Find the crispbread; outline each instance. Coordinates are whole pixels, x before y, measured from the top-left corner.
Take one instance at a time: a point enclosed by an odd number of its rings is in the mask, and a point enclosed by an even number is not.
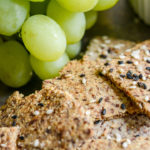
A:
[[[139,108],[143,111],[150,117],[150,41],[146,41],[136,45],[135,47],[131,49],[126,51],[124,54],[123,59],[119,58],[114,59],[108,63],[110,64],[106,66],[104,62],[100,67],[101,72],[107,76],[114,84],[128,95],[131,99],[131,100],[135,102]]]
[[[85,58],[84,59],[79,61],[75,60],[68,63],[61,72],[61,76],[57,78],[44,81],[43,84],[43,88],[48,87],[50,87],[54,85],[59,89],[66,91],[72,94],[77,101],[79,101],[83,102],[83,104],[89,111],[94,122],[95,121],[105,119],[110,119],[119,116],[123,116],[128,113],[133,114],[131,113],[137,112],[136,107],[132,104],[130,100],[127,99],[125,95],[120,92],[113,84],[104,77],[103,77],[98,74],[97,70],[100,66],[95,61],[91,61]]]
[[[11,128],[6,127],[2,127],[1,129],[0,127],[0,149],[3,150],[15,150],[17,149],[16,144],[17,137],[19,132],[19,128],[17,127],[9,127]]]
[[[120,54],[124,52],[125,50],[130,48],[134,46],[135,44],[135,43],[131,41],[123,40],[112,38],[105,36],[101,36],[103,37],[96,37],[93,39],[91,41],[88,47],[87,46],[87,50],[85,54],[90,60],[94,60],[103,61],[109,60],[116,57]]]
[[[116,140],[118,142],[119,142],[124,139],[128,140],[127,139],[131,140],[138,137],[145,137],[145,138],[150,136],[150,120],[147,116],[143,115],[131,115],[122,118],[114,119],[113,120],[97,122],[97,124],[95,124],[94,131],[94,139]]]
[[[6,126],[11,127],[16,125],[20,127],[20,132],[18,140],[17,145],[19,149],[43,149],[41,150],[54,149],[58,150],[62,149],[69,150],[73,148],[77,143],[85,140],[92,136],[93,123],[90,118],[89,115],[83,105],[80,104],[80,102],[75,101],[72,95],[68,93],[59,90],[53,86],[47,89],[43,89],[40,91],[30,95],[26,97],[24,97],[17,92],[8,99],[6,105],[1,108],[0,115],[0,126]]]
[[[125,140],[118,142],[117,142],[113,140],[106,140],[100,139],[86,141],[88,142],[86,143],[77,149],[75,150],[125,150],[123,149],[128,150],[149,150],[150,148],[150,139],[148,138],[144,138],[144,137],[142,138],[132,139],[130,144],[127,144],[130,142],[126,141],[123,141]]]

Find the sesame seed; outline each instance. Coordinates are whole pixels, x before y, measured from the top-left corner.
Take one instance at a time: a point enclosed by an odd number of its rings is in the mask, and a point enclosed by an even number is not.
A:
[[[113,72],[113,68],[109,69],[109,72],[112,73]]]
[[[107,58],[107,55],[102,54],[101,53],[100,58],[105,59]]]
[[[39,103],[38,106],[43,107],[45,105],[43,103]]]
[[[126,52],[131,52],[131,49],[127,49]]]
[[[139,79],[142,79],[143,77],[143,75],[141,73],[139,76]]]
[[[133,80],[132,85],[137,85],[137,83],[138,82],[134,81]]]
[[[108,44],[112,41],[110,40],[105,40],[105,43]]]
[[[125,104],[121,104],[121,109],[124,109],[122,110],[126,109],[126,108]]]
[[[85,77],[85,74],[80,74],[80,77]]]
[[[24,140],[24,136],[20,136],[19,138],[20,140]]]
[[[120,140],[122,139],[120,134],[116,133],[115,135],[116,137],[116,141],[118,142],[122,141]]]
[[[46,114],[48,114],[48,115],[54,112],[52,111],[54,110],[50,109],[48,110],[47,110]]]
[[[111,140],[112,139],[110,135],[108,135],[106,136],[107,140]]]
[[[128,139],[125,141],[129,144],[131,144],[131,140],[129,139]]]
[[[146,101],[150,100],[148,95],[147,97],[146,95],[145,100]]]
[[[125,63],[129,64],[133,64],[133,62],[129,60]]]
[[[43,141],[40,145],[41,148],[44,148],[45,144]]]
[[[7,145],[5,144],[1,144],[1,147],[7,147]]]
[[[125,63],[122,61],[118,61],[119,66],[120,65]]]
[[[139,80],[139,76],[137,74],[133,74],[133,79],[134,81],[138,81]]]
[[[90,115],[91,113],[89,109],[87,112],[86,110],[86,115]]]
[[[146,67],[146,70],[150,71],[150,67]]]
[[[34,147],[38,147],[39,145],[39,140],[37,138],[34,142]]]
[[[12,118],[12,119],[16,119],[17,117],[17,115],[13,115]]]
[[[138,65],[139,64],[138,61],[132,62],[135,64],[133,65]]]
[[[16,122],[14,120],[12,123],[12,126],[16,126]]]
[[[137,83],[140,88],[147,89],[147,87],[145,83],[139,82]]]
[[[121,78],[125,78],[125,75],[121,74],[120,75]]]
[[[136,59],[140,59],[140,50],[136,50],[137,51],[133,51],[131,54],[132,57]]]
[[[39,111],[35,111],[34,114],[36,116],[38,116],[40,114]]]
[[[150,60],[146,60],[147,63],[150,63]]]
[[[146,77],[144,75],[142,78],[143,81],[146,81]]]
[[[143,71],[143,67],[139,65],[138,67],[137,65],[137,70],[141,72]]]
[[[124,55],[120,55],[119,57],[120,59],[124,59],[126,57]]]
[[[90,103],[94,103],[98,100],[95,99],[92,99],[91,98]]]
[[[96,125],[100,123],[102,121],[100,120],[96,120],[95,122],[94,120],[94,125]]]
[[[128,88],[133,89],[137,88],[135,87],[137,86],[131,86]]]
[[[126,75],[128,79],[133,79],[132,72],[129,70]]]
[[[102,96],[98,101],[98,103],[101,103],[103,99]]]
[[[106,109],[103,109],[101,113],[102,115],[106,115]]]
[[[82,82],[85,86],[86,82],[86,79],[84,78],[83,77]]]
[[[119,72],[122,73],[125,71],[123,70],[125,69],[119,68]]]
[[[129,143],[126,142],[122,143],[122,147],[125,148],[129,147],[128,146],[128,144]]]
[[[108,62],[103,65],[108,66],[110,65],[110,64]]]

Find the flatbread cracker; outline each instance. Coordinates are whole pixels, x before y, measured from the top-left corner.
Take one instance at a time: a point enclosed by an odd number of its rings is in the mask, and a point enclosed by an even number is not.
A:
[[[127,99],[125,95],[120,92],[110,81],[98,74],[98,70],[99,66],[95,61],[91,61],[85,58],[84,59],[79,61],[75,60],[68,63],[61,72],[61,76],[57,78],[44,81],[43,84],[43,88],[47,88],[52,86],[54,85],[59,89],[66,91],[72,94],[77,101],[81,101],[85,107],[89,110],[90,114],[94,121],[105,119],[109,119],[126,115],[128,113],[132,114],[138,111],[135,106],[131,103],[131,101]]]
[[[150,41],[146,41],[136,45],[134,48],[130,49],[127,50],[124,54],[122,58],[114,59],[111,61],[107,63],[110,64],[106,66],[104,63],[100,66],[100,71],[108,77],[114,84],[128,95],[131,99],[139,108],[141,110],[150,117]]]
[[[134,139],[130,141],[126,140],[128,141],[125,140],[118,142],[111,140],[101,140],[103,139],[90,140],[86,143],[77,149],[78,150],[149,150],[150,148],[150,139],[148,138],[136,138],[138,139]]]
[[[0,127],[0,149],[3,150],[17,150],[16,143],[17,138],[19,133],[19,127],[9,127],[11,128],[6,127],[2,127],[1,129]]]
[[[96,60],[104,62],[108,60],[112,60],[111,59],[116,57],[122,53],[127,49],[131,48],[136,45],[135,44],[135,43],[131,41],[123,40],[112,38],[105,36],[101,36],[103,37],[96,37],[93,39],[91,41],[88,47],[87,46],[87,50],[85,54],[90,60]]]
[[[59,90],[53,86],[48,89],[43,89],[40,91],[30,95],[26,97],[24,97],[17,92],[8,99],[6,105],[1,108],[0,113],[0,126],[9,126],[7,127],[16,126],[20,126],[20,132],[18,140],[17,147],[21,149],[26,149],[30,150],[35,149],[59,149],[64,148],[65,150],[72,149],[79,141],[83,141],[88,138],[92,136],[93,124],[90,118],[88,113],[80,103],[74,100],[73,96],[68,93]]]

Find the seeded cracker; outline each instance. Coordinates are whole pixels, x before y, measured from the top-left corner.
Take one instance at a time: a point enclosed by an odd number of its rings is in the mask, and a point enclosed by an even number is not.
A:
[[[91,41],[88,47],[85,55],[87,55],[90,60],[95,60],[97,59],[98,61],[107,62],[107,60],[111,60],[111,59],[116,57],[122,53],[127,49],[129,49],[133,47],[134,45],[135,47],[135,43],[130,41],[125,40],[121,40],[112,38],[105,36],[101,36],[103,37],[96,37],[93,39]]]
[[[66,91],[72,94],[77,101],[81,101],[88,111],[87,113],[92,117],[94,122],[95,121],[105,119],[109,119],[126,115],[128,113],[132,114],[136,111],[137,112],[136,108],[132,105],[131,101],[126,98],[124,94],[123,94],[109,81],[106,78],[99,75],[98,70],[99,66],[95,61],[91,61],[84,58],[84,60],[77,61],[77,60],[72,61],[67,64],[61,72],[61,76],[55,79],[46,80],[43,84],[43,88],[46,87],[50,87],[54,85],[58,88],[62,90]]]
[[[103,63],[100,68],[101,72],[107,76],[112,82],[122,90],[136,103],[139,108],[143,111],[150,117],[150,41],[146,41],[136,45],[135,47],[130,50],[127,50],[124,54],[125,58],[124,59],[118,58],[119,59],[114,59],[108,63],[111,65],[105,66]]]
[[[124,140],[119,143],[115,141],[111,140],[104,140],[98,139],[94,140],[90,140],[82,146],[76,150],[149,150],[150,148],[150,141],[149,143],[150,139],[148,138],[136,138],[138,139],[133,139],[133,140],[129,142],[130,141],[124,141]]]
[[[6,127],[2,127],[1,129],[0,127],[0,150],[14,150],[18,149],[16,147],[16,142],[19,131],[19,128],[17,127],[9,127],[11,128]]]
[[[85,112],[87,112],[84,108],[79,102],[77,103],[71,95],[65,92],[59,90],[53,86],[53,87],[47,89],[43,89],[40,91],[30,95],[26,97],[24,97],[17,92],[8,99],[6,105],[1,108],[0,115],[0,126],[9,126],[7,127],[16,126],[20,126],[20,133],[18,139],[17,145],[18,149],[25,149],[30,150],[37,149],[48,150],[53,149],[58,150],[62,149],[67,150],[73,149],[74,146],[80,141],[87,139],[92,136],[93,123],[90,119],[89,115]]]

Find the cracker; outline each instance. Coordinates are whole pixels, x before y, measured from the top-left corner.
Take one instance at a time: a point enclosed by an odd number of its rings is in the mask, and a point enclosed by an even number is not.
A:
[[[134,107],[131,101],[127,99],[125,95],[120,92],[110,81],[98,74],[98,70],[99,66],[95,61],[91,61],[85,58],[84,59],[79,61],[75,60],[68,63],[61,72],[61,76],[57,78],[44,81],[43,84],[43,88],[48,88],[54,85],[59,89],[66,91],[72,94],[77,101],[79,101],[83,102],[83,105],[88,109],[90,114],[94,121],[105,119],[109,119],[120,116],[120,117],[125,115],[128,113],[132,114],[138,111],[135,106]]]
[[[111,140],[104,140],[98,139],[94,140],[90,140],[86,143],[77,149],[78,150],[125,150],[123,149],[128,150],[149,150],[150,144],[150,139],[148,138],[136,138],[138,139],[134,139],[130,141],[128,141],[124,140],[118,143],[118,142]]]
[[[88,138],[92,136],[93,124],[90,118],[88,113],[80,103],[80,102],[75,101],[72,95],[66,92],[59,90],[54,86],[48,89],[46,88],[36,92],[26,97],[24,97],[17,92],[8,99],[6,105],[1,108],[0,115],[0,126],[9,126],[7,127],[16,126],[20,126],[20,133],[17,144],[18,148],[31,150],[34,149],[59,149],[64,148],[65,150],[73,148],[79,141],[83,141]]]
[[[0,127],[0,149],[3,150],[14,150],[18,149],[16,147],[16,142],[19,131],[19,128],[17,127],[9,127],[11,128],[6,127],[2,127],[1,129]]]
[[[129,50],[128,50],[124,53],[124,57],[123,59],[119,58],[114,59],[110,61],[108,66],[107,66],[103,63],[100,67],[101,72],[107,76],[114,84],[128,95],[131,99],[139,108],[142,111],[150,117],[150,41],[146,41],[139,44],[138,44],[133,48]]]
[[[130,48],[134,46],[135,44],[135,43],[131,41],[123,40],[112,38],[105,36],[101,36],[103,37],[96,37],[93,39],[91,41],[88,47],[87,46],[87,50],[85,54],[86,55],[87,55],[90,60],[96,60],[104,62],[107,60],[111,60],[111,59],[116,57],[125,51],[125,50]]]

